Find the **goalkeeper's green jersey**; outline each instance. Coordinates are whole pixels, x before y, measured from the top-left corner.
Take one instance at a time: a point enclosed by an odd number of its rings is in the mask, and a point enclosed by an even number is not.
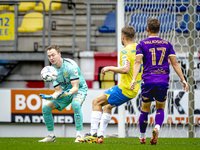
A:
[[[57,74],[57,79],[53,82],[53,86],[55,87],[59,85],[61,85],[62,89],[65,91],[72,88],[71,81],[79,79],[79,89],[84,89],[84,91],[87,91],[88,88],[85,80],[82,75],[80,70],[76,62],[71,59],[66,58],[62,59],[63,63],[62,61],[62,66],[60,68],[56,68],[53,64],[52,66],[57,70],[58,76]]]

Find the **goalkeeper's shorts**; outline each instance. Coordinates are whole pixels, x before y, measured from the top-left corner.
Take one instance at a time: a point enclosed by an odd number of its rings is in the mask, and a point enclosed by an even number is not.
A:
[[[56,110],[57,108],[60,112],[61,111],[71,103],[74,98],[81,98],[83,101],[84,102],[87,95],[87,90],[79,89],[77,93],[72,95],[67,96],[57,99],[50,101],[56,106]]]

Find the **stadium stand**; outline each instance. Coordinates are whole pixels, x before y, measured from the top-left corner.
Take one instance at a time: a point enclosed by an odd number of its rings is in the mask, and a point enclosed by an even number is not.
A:
[[[151,15],[146,13],[136,13],[132,15],[131,22],[128,24],[134,27],[137,33],[138,32],[142,32],[146,31],[147,25],[147,19],[151,18]]]
[[[36,4],[35,2],[20,2],[19,6],[18,7],[18,11],[21,12],[25,12],[31,10],[33,10]],[[9,7],[9,11],[14,11],[14,5]]]
[[[177,3],[176,8],[177,13],[178,11],[183,12],[187,10],[188,6],[188,4],[183,4],[185,5],[179,4],[178,5]],[[189,2],[189,0],[176,0],[176,2]]]
[[[104,75],[101,73],[101,69],[106,66],[117,66],[117,51],[115,51],[111,53],[102,53],[98,52],[94,53],[95,65],[94,77],[94,81],[99,81],[100,85],[100,88],[104,88],[106,89],[111,87],[115,85],[116,85],[115,78],[115,74],[112,72],[107,72],[106,75]]]
[[[9,5],[0,5],[0,11],[7,10],[9,7]]]
[[[189,31],[189,16],[190,15],[186,14],[183,16],[183,20],[179,28],[178,28],[175,30],[179,33],[188,33]],[[200,16],[199,12],[196,16],[196,29],[199,30],[200,30]]]
[[[51,6],[51,11],[58,10],[56,9],[61,9],[61,3],[52,3]],[[45,6],[45,11],[48,12],[49,11],[49,7],[50,3],[52,0],[41,0],[44,2]],[[41,11],[39,12],[43,11],[43,4],[41,3],[40,2],[38,6],[35,6],[34,10],[37,11]],[[55,0],[58,1],[62,1],[60,0]]]
[[[24,17],[22,21],[22,23],[20,27],[18,28],[18,32],[35,32],[43,29],[43,14],[36,12],[30,12],[32,13],[27,13]]]
[[[189,2],[189,0],[172,0],[178,2],[179,4],[176,4],[175,10],[177,11],[175,12],[184,12],[189,8],[189,4],[188,6]],[[198,4],[196,8],[197,12],[199,12],[200,11],[200,7]],[[170,11],[174,9],[174,6],[170,6],[172,7],[168,7],[168,11],[169,9]],[[197,1],[200,3],[200,0]],[[184,3],[188,3],[188,4],[184,4]],[[183,4],[180,4],[181,2]]]
[[[160,24],[160,32],[168,32],[174,29],[174,23],[176,28],[176,23],[175,25],[176,19],[176,15],[171,13],[162,13],[164,14],[159,14],[157,19],[159,20]]]
[[[143,0],[126,0],[124,1],[126,5],[125,6],[125,11],[133,11],[139,8],[139,4],[129,4],[129,2],[143,2]]]
[[[114,33],[116,29],[116,13],[109,13],[109,15],[108,13],[104,22],[104,25],[102,27],[98,28],[98,31],[102,33]]]
[[[0,5],[0,11],[7,10],[9,9],[9,5]],[[6,1],[10,1],[8,0],[3,0]]]
[[[147,0],[147,3],[143,5],[145,6],[143,7],[142,8],[143,11],[149,11],[147,12],[154,11],[160,11],[162,9],[167,8],[167,4],[149,4],[152,2],[163,2],[164,3],[168,1],[166,0]]]
[[[113,72],[107,72],[104,76],[101,72],[101,69],[103,68],[98,69],[100,70],[99,73],[100,71],[99,75],[100,87],[104,89],[107,89],[113,87],[115,84],[115,73]]]
[[[200,6],[198,4],[197,7],[197,12],[200,12]],[[200,1],[199,0],[199,2],[200,2]]]
[[[5,60],[0,60],[0,84],[4,78],[8,75],[9,75],[12,70],[17,66],[18,62],[19,61]]]

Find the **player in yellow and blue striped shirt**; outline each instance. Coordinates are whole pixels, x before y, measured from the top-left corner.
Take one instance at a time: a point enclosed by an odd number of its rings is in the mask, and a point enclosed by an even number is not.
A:
[[[120,73],[121,75],[121,80],[118,85],[115,86],[107,90],[99,96],[93,100],[93,110],[91,116],[91,129],[90,133],[84,138],[78,140],[82,142],[98,143],[102,143],[103,141],[103,136],[106,128],[108,124],[111,119],[111,111],[113,107],[119,106],[133,98],[135,98],[138,92],[140,87],[142,70],[142,68],[139,73],[136,80],[137,80],[136,88],[132,91],[130,89],[130,84],[132,80],[133,72],[133,67],[135,60],[136,48],[137,44],[133,42],[133,41],[135,37],[135,29],[131,26],[125,26],[121,31],[121,41],[125,48],[120,51],[120,66],[118,67],[111,66],[105,67],[102,70],[102,74],[104,74],[109,71],[112,71],[116,73]],[[100,128],[97,134],[98,126],[100,120],[101,120],[100,127]],[[102,106],[103,108],[103,115],[102,112]]]

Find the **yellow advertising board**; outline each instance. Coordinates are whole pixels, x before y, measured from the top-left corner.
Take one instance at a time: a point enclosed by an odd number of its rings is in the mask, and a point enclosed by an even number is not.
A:
[[[5,14],[0,14],[0,40],[14,40],[15,34],[15,29],[14,31],[15,24],[14,26],[15,22],[15,17],[13,13],[3,13]]]

